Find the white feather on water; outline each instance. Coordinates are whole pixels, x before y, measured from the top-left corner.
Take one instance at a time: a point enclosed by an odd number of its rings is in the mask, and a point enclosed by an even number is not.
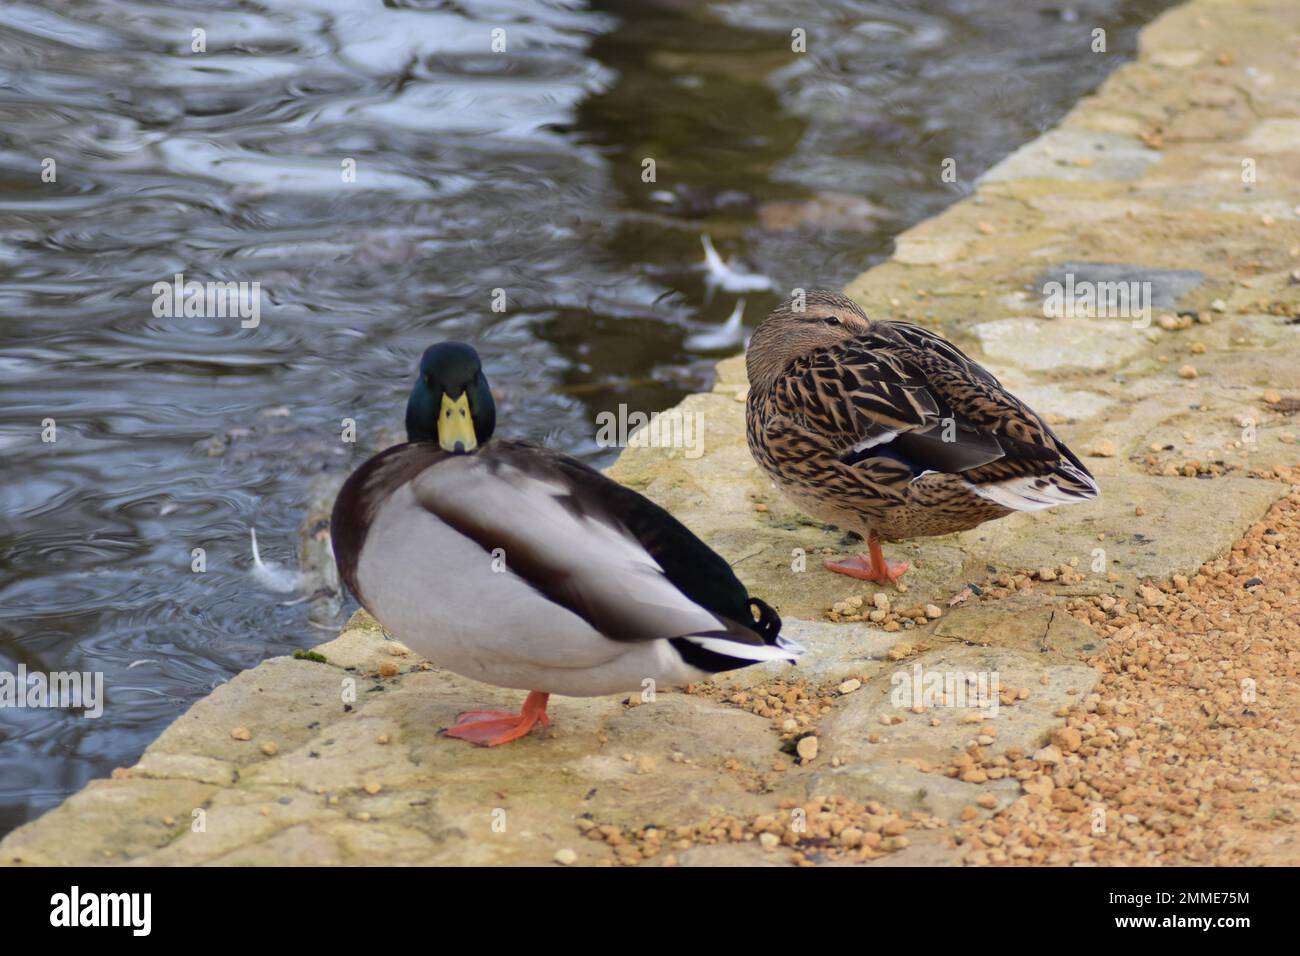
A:
[[[253,562],[252,575],[266,589],[280,593],[287,593],[298,590],[300,586],[300,574],[296,571],[287,569],[275,563],[264,563],[260,556],[255,529],[250,526],[250,536]]]
[[[747,336],[742,322],[745,305],[744,298],[738,300],[732,313],[723,326],[692,334],[686,338],[684,344],[687,349],[694,351],[712,351],[730,348],[745,344]]]
[[[703,267],[707,274],[705,280],[709,289],[719,289],[731,293],[756,292],[770,290],[773,286],[772,280],[765,275],[740,271],[730,264],[724,263],[707,234],[702,234],[701,239],[705,256]]]

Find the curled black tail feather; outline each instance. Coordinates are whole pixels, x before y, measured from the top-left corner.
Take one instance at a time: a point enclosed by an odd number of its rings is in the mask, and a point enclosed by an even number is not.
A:
[[[757,613],[757,619],[753,624],[754,630],[761,635],[766,643],[772,645],[776,644],[782,625],[781,619],[777,612],[764,602],[756,598],[750,597],[747,602],[751,612]]]
[[[735,620],[727,622],[732,626],[727,630],[674,638],[669,640],[685,662],[704,671],[714,673],[749,666],[764,660],[778,660],[783,658],[793,664],[804,650],[800,645],[780,635],[782,623],[778,614],[763,601],[747,597],[746,602],[751,618],[747,625]],[[761,638],[761,645],[751,642],[754,634]],[[736,632],[745,626],[750,633],[742,635]],[[771,648],[777,648],[780,653],[773,656]]]

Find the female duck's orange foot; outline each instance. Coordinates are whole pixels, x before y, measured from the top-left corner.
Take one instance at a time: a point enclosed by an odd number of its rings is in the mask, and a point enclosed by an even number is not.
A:
[[[529,694],[519,714],[509,712],[489,710],[467,711],[458,715],[456,725],[443,731],[447,736],[468,741],[477,745],[491,747],[510,742],[526,735],[539,722],[545,727],[549,727],[551,723],[546,711],[549,694],[535,691]]]
[[[859,579],[883,584],[888,583],[895,584],[909,568],[909,561],[894,561],[886,559],[881,556],[879,562],[863,555],[852,555],[842,561],[824,561],[824,567],[828,570],[850,576]]]

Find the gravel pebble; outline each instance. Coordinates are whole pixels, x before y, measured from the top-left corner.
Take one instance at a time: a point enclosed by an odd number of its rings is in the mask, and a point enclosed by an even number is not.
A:
[[[1052,743],[1062,752],[1076,752],[1082,744],[1082,736],[1079,730],[1073,727],[1064,727],[1056,730],[1052,735]]]
[[[1049,745],[1042,748],[1033,754],[1033,759],[1040,763],[1052,765],[1060,763],[1063,759],[1063,755],[1060,749],[1054,745]]]

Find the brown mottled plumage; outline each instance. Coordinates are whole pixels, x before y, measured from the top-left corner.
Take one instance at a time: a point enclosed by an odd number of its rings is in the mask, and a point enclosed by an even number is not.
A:
[[[1099,488],[1085,467],[1036,413],[1010,393],[991,374],[937,334],[911,324],[870,319],[850,298],[829,291],[809,290],[800,311],[793,297],[774,310],[754,333],[747,354],[748,378],[747,432],[750,451],[759,464],[808,514],[869,537],[872,555],[826,566],[868,580],[896,580],[906,568],[887,568],[877,542],[961,531],[1018,510],[1031,510],[1096,498]]]

